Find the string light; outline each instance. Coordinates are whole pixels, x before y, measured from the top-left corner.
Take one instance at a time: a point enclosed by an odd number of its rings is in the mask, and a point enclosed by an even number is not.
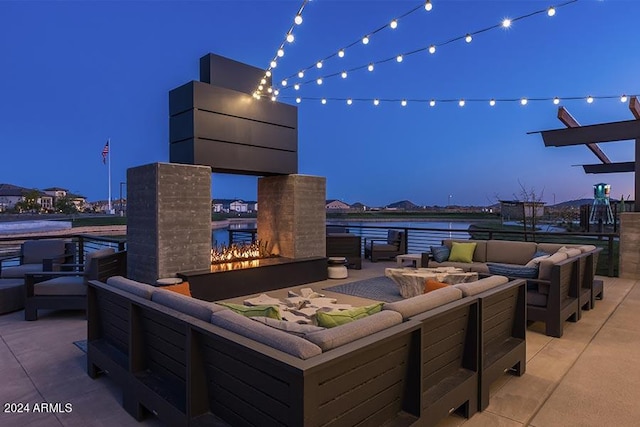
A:
[[[374,64],[372,63],[370,63],[367,68],[370,72],[374,70]]]
[[[296,98],[296,103],[299,103],[297,104],[301,103],[301,98],[299,97]]]
[[[272,60],[270,64],[271,68],[276,68],[277,66],[277,62],[274,60]]]
[[[343,58],[345,56],[345,52],[344,49],[340,49],[337,54],[339,56],[337,57]]]
[[[554,97],[553,101],[554,105],[558,105],[560,103],[560,99],[558,97]]]
[[[323,105],[327,103],[327,101],[324,97],[321,101],[321,102]]]
[[[520,104],[524,106],[525,105],[527,105],[528,101],[528,99],[526,98],[521,98],[520,100]]]
[[[300,89],[300,85],[299,84],[296,84],[295,83],[294,88],[296,91]]]
[[[380,102],[378,99],[374,99],[373,102],[374,106],[378,106]]]
[[[323,80],[322,78],[318,78],[316,81],[316,82],[318,85],[322,85],[323,84]]]
[[[269,70],[268,69],[265,73],[266,78],[267,77],[271,77],[272,75],[271,71]]]
[[[407,100],[403,99],[401,102],[401,104],[404,108],[407,104]]]
[[[362,39],[362,43],[365,45],[367,45],[369,42],[370,41],[368,36],[364,36]]]
[[[398,25],[398,23],[396,19],[395,19],[390,22],[389,27],[392,29],[396,29]]]
[[[470,43],[475,35],[499,28],[505,28],[505,23],[508,26],[517,21],[548,12],[548,8],[537,10],[533,12],[513,18],[506,18],[498,23],[488,27],[482,28],[472,32],[467,32],[459,36],[420,48],[411,51],[398,54],[391,57],[371,62],[368,65],[380,64],[392,61],[394,58],[398,63],[401,56],[404,61],[405,57],[425,51],[434,54],[439,47],[444,46],[462,40]],[[359,65],[346,70],[348,72],[355,71],[366,68],[371,72],[371,66],[363,65]],[[569,0],[561,4],[554,6],[555,9],[577,2],[579,0]],[[340,73],[333,73],[322,77],[328,78],[340,75]],[[359,42],[357,41],[341,49],[341,52]],[[368,34],[365,38],[367,38],[384,27],[382,27],[377,30]],[[332,54],[323,59],[322,62],[328,59],[338,54]],[[308,84],[314,80],[300,82],[303,84]]]
[[[322,61],[318,61],[316,64],[316,66],[319,70],[320,69],[324,66],[323,65]]]
[[[263,85],[259,85],[258,88],[259,91],[261,91],[265,88],[264,87]]]
[[[352,101],[353,102],[351,98],[348,98],[350,99],[346,99],[348,100],[346,101],[348,105],[352,105]]]
[[[346,79],[348,74],[346,73],[348,72],[344,71],[341,73],[341,77],[344,79]]]
[[[426,11],[430,11],[432,10],[433,6],[430,0],[427,0],[425,3],[424,8]]]
[[[592,96],[588,96],[586,100],[589,104],[593,103],[594,99]]]
[[[284,55],[284,50],[282,49],[278,49],[277,54],[278,57],[283,57]]]
[[[548,8],[547,13],[549,17],[553,17],[556,13],[556,9],[552,6]]]
[[[292,43],[295,39],[294,35],[292,33],[288,33],[290,34],[287,34],[286,38],[287,42]]]
[[[299,71],[298,73],[298,77],[301,78],[305,77],[304,76],[304,71]]]
[[[282,80],[281,85],[284,87],[288,86],[287,85],[287,80],[285,79],[286,80]]]
[[[624,103],[627,102],[627,98],[628,99],[626,95],[622,95],[620,99],[620,101]]]
[[[490,107],[491,106],[495,106],[496,102],[495,99],[491,99],[489,102]]]
[[[430,107],[434,107],[436,104],[436,102],[433,98],[429,103]]]
[[[403,61],[403,57],[402,55],[398,55],[396,58],[397,63],[398,62],[402,62]]]
[[[272,93],[273,91],[272,87],[270,87],[267,89],[268,93]]]
[[[303,21],[303,18],[301,14],[297,14],[294,19],[294,23],[297,25],[301,25]]]
[[[277,96],[279,95],[279,90],[275,89],[276,90],[273,90],[274,95]]]
[[[261,86],[262,85],[266,84],[266,79],[264,78],[262,78],[260,82]]]

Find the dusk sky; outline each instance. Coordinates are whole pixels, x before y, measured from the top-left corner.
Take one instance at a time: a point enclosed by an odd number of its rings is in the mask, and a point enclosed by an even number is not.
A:
[[[378,206],[406,199],[420,205],[487,205],[519,195],[522,187],[534,190],[550,203],[593,196],[593,183],[611,183],[613,198],[633,196],[633,174],[586,175],[578,165],[599,162],[586,147],[545,148],[540,135],[526,132],[565,127],[556,117],[555,96],[582,125],[633,119],[627,104],[620,101],[621,94],[639,94],[640,40],[638,36],[639,0],[581,0],[559,8],[552,18],[545,12],[514,22],[510,28],[497,28],[474,35],[472,42],[441,43],[563,2],[537,1],[480,1],[432,0],[433,8],[428,12],[422,7],[398,21],[397,29],[385,28],[372,35],[367,46],[359,42],[345,51],[345,57],[325,60],[323,68],[307,70],[304,81],[390,58],[388,62],[376,64],[373,71],[361,70],[294,89],[292,78],[277,100],[295,105],[299,95],[299,173],[327,177],[327,198]],[[93,201],[107,199],[107,168],[102,162],[101,150],[110,137],[112,154],[112,198],[118,198],[119,183],[126,181],[126,168],[168,160],[168,91],[199,77],[199,58],[210,52],[267,69],[303,1],[181,1],[58,1],[0,0],[0,182],[31,188],[64,187]],[[294,28],[295,42],[286,44],[274,72],[274,84],[387,24],[425,1],[313,0],[304,8],[302,24]],[[256,199],[256,178],[213,174],[213,198]],[[600,144],[612,161],[634,161],[633,142]],[[395,60],[396,55],[433,45],[438,47],[432,55],[427,50]],[[522,97],[547,99],[519,104]],[[372,98],[396,100],[373,105]],[[461,99],[469,100],[463,108],[453,101]],[[585,101],[588,95],[597,97],[591,105]]]

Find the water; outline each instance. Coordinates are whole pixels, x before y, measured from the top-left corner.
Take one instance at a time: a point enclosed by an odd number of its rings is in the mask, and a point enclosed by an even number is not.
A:
[[[6,235],[30,233],[45,232],[59,230],[69,229],[73,226],[70,221],[60,221],[38,220],[32,220],[30,221],[22,221],[0,222],[0,235]]]

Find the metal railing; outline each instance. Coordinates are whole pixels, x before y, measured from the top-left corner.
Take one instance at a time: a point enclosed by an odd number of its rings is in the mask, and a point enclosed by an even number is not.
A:
[[[610,277],[618,275],[619,235],[615,233],[575,232],[551,232],[484,229],[480,227],[474,226],[469,229],[457,229],[443,228],[361,225],[339,224],[345,227],[347,232],[359,236],[363,239],[363,245],[372,240],[386,240],[388,230],[396,230],[403,231],[407,237],[406,242],[405,253],[420,253],[429,252],[431,246],[441,245],[443,240],[447,239],[504,240],[514,240],[541,243],[588,244],[603,248],[598,260],[597,274],[610,276]],[[249,238],[255,239],[256,229],[233,230],[229,229],[229,243],[240,244],[250,242]]]

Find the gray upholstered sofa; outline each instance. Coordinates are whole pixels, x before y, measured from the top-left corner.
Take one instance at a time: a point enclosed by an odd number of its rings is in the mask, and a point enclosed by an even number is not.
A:
[[[91,281],[88,292],[88,374],[93,377],[104,370],[123,388],[123,406],[139,420],[150,410],[169,425],[191,425],[222,420],[231,425],[277,425],[310,426],[332,422],[336,425],[352,425],[362,422],[378,425],[401,420],[433,425],[458,407],[468,417],[488,402],[488,384],[506,369],[514,367],[519,375],[524,371],[525,281],[496,277],[453,286],[398,302],[385,304],[380,312],[338,327],[294,335],[250,319],[213,303],[198,300],[121,277],[112,277],[107,282]],[[505,327],[486,332],[483,316],[494,318],[497,312]]]

